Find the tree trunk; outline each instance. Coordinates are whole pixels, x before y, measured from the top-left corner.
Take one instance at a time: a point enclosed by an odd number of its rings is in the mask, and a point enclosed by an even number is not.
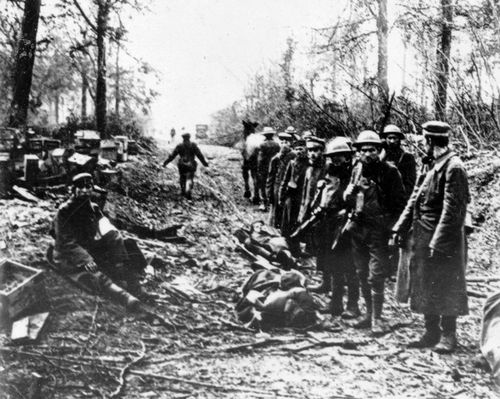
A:
[[[449,72],[449,61],[451,50],[453,10],[452,0],[441,0],[442,17],[440,39],[437,50],[436,81],[435,114],[437,119],[444,120],[446,117],[447,92]]]
[[[25,0],[24,15],[22,25],[22,30],[17,51],[15,72],[14,77],[14,88],[13,97],[9,114],[9,127],[20,127],[26,125],[27,119],[32,78],[32,74],[35,57],[36,43],[36,39],[40,9],[41,0]]]
[[[98,130],[102,138],[107,138],[106,127],[107,106],[106,95],[106,58],[105,39],[109,15],[109,7],[108,0],[98,0],[97,29],[97,73],[96,96],[96,105],[95,110],[97,130]]]
[[[120,97],[120,76],[119,59],[120,44],[117,40],[116,47],[116,51],[115,70],[116,68],[115,74],[116,72],[115,79],[115,114],[117,118],[119,118],[120,102],[121,98]]]
[[[59,97],[59,93],[55,93],[54,104],[54,110],[55,120],[55,124],[58,124],[59,122],[59,102],[60,98]]]
[[[387,0],[378,0],[377,34],[378,42],[378,58],[377,77],[381,100],[385,103],[387,102],[389,89],[388,84],[388,32],[387,9]]]
[[[81,120],[84,121],[87,119],[87,98],[88,84],[88,80],[86,75],[85,72],[82,72],[82,76],[81,95]]]

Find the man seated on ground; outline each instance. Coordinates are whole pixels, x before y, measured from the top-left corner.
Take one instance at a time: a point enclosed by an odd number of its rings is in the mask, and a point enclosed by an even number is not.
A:
[[[236,306],[236,310],[241,321],[252,327],[258,328],[287,327],[307,327],[315,324],[317,320],[317,315],[316,311],[318,307],[312,296],[305,288],[306,279],[300,272],[290,271],[282,273],[266,270],[258,270],[245,283],[242,288],[242,296]]]
[[[275,261],[281,264],[285,269],[296,268],[296,260],[292,255],[287,240],[272,229],[265,225],[263,221],[260,220],[253,223],[252,224],[249,232],[243,229],[236,230],[235,237],[244,245],[246,249],[255,254],[262,256],[270,261]]]
[[[136,307],[139,301],[135,298],[123,292],[120,286],[139,298],[146,295],[139,284],[140,276],[147,264],[143,255],[134,240],[124,239],[116,229],[102,213],[98,205],[91,201],[91,195],[94,188],[92,177],[89,173],[80,173],[73,178],[72,193],[70,198],[59,207],[54,221],[55,243],[53,258],[55,265],[72,279],[94,292],[112,296],[127,306]]]

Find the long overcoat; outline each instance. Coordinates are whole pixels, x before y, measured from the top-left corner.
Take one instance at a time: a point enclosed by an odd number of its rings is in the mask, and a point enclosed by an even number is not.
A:
[[[412,249],[410,263],[410,302],[412,310],[421,314],[455,316],[467,314],[468,310],[465,276],[467,252],[464,224],[469,194],[467,175],[462,161],[453,152],[447,152],[438,158],[423,180],[422,185],[415,188],[405,208],[392,230],[401,234],[411,233]],[[430,256],[430,250],[434,250],[434,256]]]
[[[289,163],[295,157],[295,153],[291,151],[285,152],[281,151],[272,158],[269,166],[269,170],[266,183],[266,187],[267,195],[270,206],[269,225],[275,227],[280,228],[281,220],[282,207],[279,202],[279,192],[281,183],[285,175],[286,170]]]
[[[297,226],[297,220],[300,209],[301,199],[301,195],[303,187],[305,175],[308,167],[308,158],[296,158],[289,162],[285,172],[285,175],[281,183],[279,191],[279,203],[283,204],[280,227],[281,226],[281,234],[286,237],[293,233]]]

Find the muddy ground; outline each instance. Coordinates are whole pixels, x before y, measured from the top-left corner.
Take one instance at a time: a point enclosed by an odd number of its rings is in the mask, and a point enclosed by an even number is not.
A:
[[[149,291],[161,294],[154,306],[157,312],[175,323],[175,329],[140,320],[100,298],[83,293],[49,270],[45,274],[47,300],[40,302],[40,309],[50,311],[49,323],[37,345],[13,346],[5,329],[1,337],[0,398],[28,398],[39,381],[41,390],[40,398],[96,398],[103,397],[146,398],[399,398],[494,398],[489,374],[473,365],[477,354],[483,296],[499,287],[495,283],[470,283],[469,288],[475,296],[470,297],[471,314],[459,320],[459,349],[454,355],[438,355],[428,350],[407,350],[404,343],[422,333],[422,319],[389,296],[384,314],[394,327],[388,335],[375,339],[368,332],[355,330],[328,315],[315,330],[301,331],[284,329],[265,332],[247,330],[239,324],[232,311],[238,288],[251,272],[249,259],[237,251],[231,231],[264,215],[244,200],[240,174],[240,156],[236,150],[202,145],[211,167],[199,169],[193,202],[178,196],[176,167],[159,168],[164,155],[142,155],[123,166],[128,189],[109,192],[108,210],[156,229],[182,223],[179,234],[187,238],[187,243],[166,243],[151,239],[139,241],[141,247],[156,267],[147,277],[145,285]],[[470,241],[469,278],[498,276],[500,189],[498,153],[484,152],[468,160],[473,198],[471,207],[477,228]],[[0,250],[7,256],[23,263],[45,269],[44,252],[52,240],[48,233],[57,204],[65,198],[61,193],[35,204],[16,199],[0,201],[0,239],[6,243]],[[305,262],[303,271],[317,281],[311,262]]]

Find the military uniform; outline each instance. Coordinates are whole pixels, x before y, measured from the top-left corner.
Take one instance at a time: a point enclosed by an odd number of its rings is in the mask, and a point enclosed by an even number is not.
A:
[[[402,180],[405,191],[406,198],[408,199],[413,191],[415,185],[416,179],[416,161],[414,155],[405,151],[400,147],[397,151],[387,151],[385,161],[393,165],[397,168],[401,175]]]
[[[289,162],[283,179],[280,186],[279,193],[279,201],[283,207],[280,226],[282,235],[288,238],[295,230],[298,226],[297,221],[300,209],[301,197],[306,171],[308,167],[308,160],[305,156],[304,158],[296,158]],[[292,252],[297,252],[298,243],[291,243]]]
[[[61,271],[74,277],[81,283],[96,291],[104,291],[109,282],[101,273],[120,283],[126,282],[132,290],[138,289],[138,274],[143,270],[147,263],[134,240],[124,240],[117,230],[112,230],[103,236],[99,235],[99,221],[103,216],[98,206],[89,200],[83,200],[72,197],[59,208],[54,221],[55,242],[54,255],[54,260]],[[93,261],[98,265],[100,272],[92,273],[85,271],[85,266]],[[125,269],[120,269],[117,265],[123,265]]]
[[[182,195],[186,195],[189,199],[191,195],[190,189],[186,190],[188,181],[192,186],[197,166],[196,158],[198,158],[205,167],[208,167],[208,164],[196,143],[194,143],[188,140],[184,140],[183,142],[178,144],[168,158],[164,161],[163,166],[165,166],[179,156],[178,166],[179,174],[179,181]],[[182,136],[185,137],[187,133]]]
[[[279,152],[280,148],[279,144],[275,141],[271,137],[267,136],[265,141],[259,146],[257,158],[258,180],[259,184],[258,185],[261,196],[262,202],[263,200],[264,210],[268,205],[268,198],[266,192],[266,185],[271,159]]]
[[[279,228],[281,223],[282,215],[282,207],[279,201],[279,195],[280,187],[285,175],[288,165],[292,159],[294,159],[295,155],[291,150],[285,151],[282,150],[271,159],[266,185],[266,188],[268,200],[271,206],[270,212],[269,223],[271,226]]]

